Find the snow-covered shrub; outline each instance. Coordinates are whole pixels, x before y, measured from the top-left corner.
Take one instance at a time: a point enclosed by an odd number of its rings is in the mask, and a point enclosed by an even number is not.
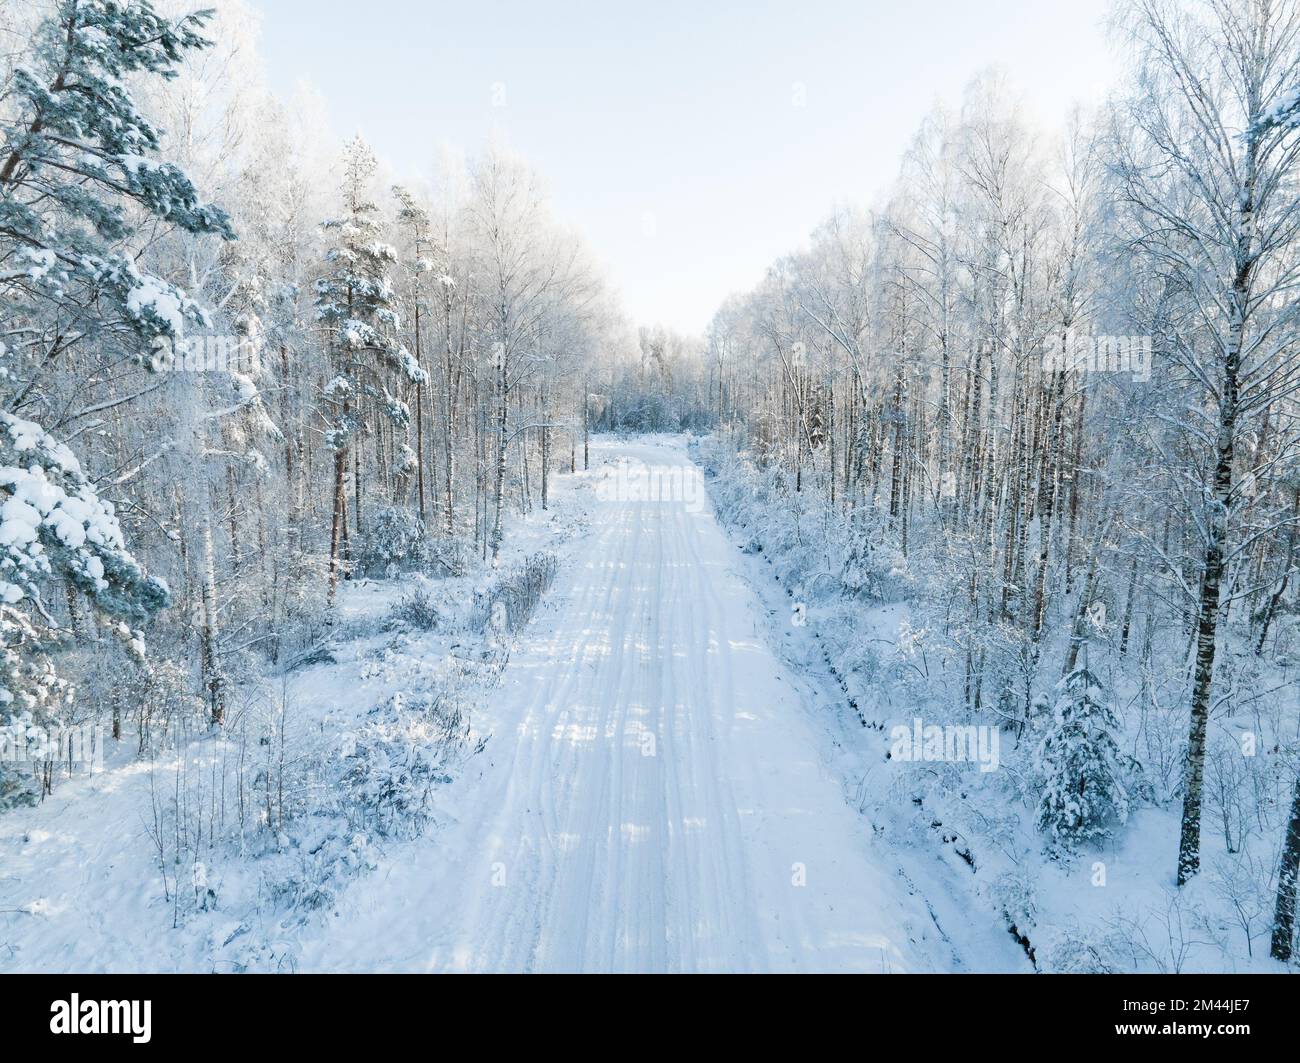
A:
[[[649,395],[636,394],[624,403],[612,403],[607,427],[618,433],[673,432],[680,430],[682,426],[680,414],[670,396],[653,394]]]
[[[477,594],[475,626],[489,628],[498,634],[517,632],[525,625],[552,584],[558,569],[556,556],[549,553],[538,553],[529,557],[502,575],[491,587]]]
[[[462,538],[427,538],[424,548],[425,554],[424,562],[430,575],[452,577],[463,576],[471,569],[475,556],[473,544]]]
[[[906,618],[899,621],[892,650],[886,662],[889,679],[914,702],[919,704],[934,697],[938,683],[936,672],[942,671],[943,643],[928,627],[916,627]]]
[[[724,524],[748,536],[748,541],[742,543],[742,549],[752,553],[763,549],[754,525],[756,511],[765,507],[767,485],[751,464],[730,446],[715,437],[710,437],[691,444],[691,453],[703,466],[716,513]]]
[[[1157,803],[1167,803],[1177,798],[1181,790],[1182,768],[1185,759],[1187,738],[1186,706],[1182,698],[1181,680],[1172,668],[1171,674],[1158,677],[1154,675],[1143,681],[1137,705],[1140,718],[1141,755],[1145,768],[1145,777]]]
[[[417,694],[397,694],[371,711],[357,733],[349,740],[342,783],[346,796],[341,808],[354,828],[368,830],[379,836],[415,837],[423,831],[432,815],[433,789],[451,781],[450,771],[470,750],[470,724],[457,699],[444,693],[425,692]]]
[[[423,588],[416,587],[403,596],[391,609],[384,620],[383,627],[388,630],[431,631],[441,627],[444,621],[429,592]]]
[[[1159,903],[1118,907],[1105,922],[1114,955],[1122,958],[1122,969],[1139,973],[1182,974],[1195,954],[1208,946],[1222,948],[1222,942],[1204,940],[1205,929],[1211,925],[1201,891],[1186,891],[1172,886],[1161,890]]]
[[[1221,828],[1228,853],[1236,853],[1247,847],[1251,837],[1261,831],[1263,817],[1259,815],[1260,799],[1265,788],[1257,776],[1268,769],[1261,767],[1261,758],[1243,755],[1236,735],[1213,733],[1207,737],[1207,748],[1204,782],[1205,815]]]
[[[1033,879],[1025,869],[1019,868],[999,875],[988,888],[989,899],[1006,921],[1008,926],[1015,928],[1024,937],[1036,924],[1038,912],[1037,893]]]
[[[39,773],[41,765],[32,765],[26,758],[29,733],[38,732],[30,709],[22,712],[0,716],[0,765],[6,765],[5,770],[0,772],[0,811],[17,806],[34,804],[40,797]],[[16,766],[21,763],[37,771],[21,771]]]
[[[92,646],[68,656],[70,672],[76,673],[78,720],[88,715],[112,739],[135,738],[140,756],[156,754],[205,733],[211,724],[205,701],[195,689],[194,677],[186,663],[156,654],[143,661],[112,646]]]
[[[851,596],[869,602],[881,603],[895,600],[899,597],[907,576],[907,562],[899,550],[884,540],[882,532],[872,528],[864,515],[855,519],[849,531],[846,553],[840,575],[840,579],[846,593]]]
[[[1091,930],[1074,924],[1053,932],[1045,945],[1036,950],[1036,957],[1040,971],[1047,973],[1074,974],[1104,974],[1127,973],[1132,969],[1113,933]]]
[[[428,558],[425,522],[405,508],[394,506],[384,506],[376,509],[369,517],[365,532],[360,538],[357,551],[358,568],[363,574],[373,577],[387,576],[401,570],[422,567]]]
[[[333,817],[317,816],[300,822],[283,850],[266,854],[261,867],[261,891],[282,909],[311,912],[332,906],[338,893],[355,875],[376,867],[372,859],[371,840],[365,832],[348,830]],[[238,963],[237,969],[249,969],[245,961]]]
[[[1272,928],[1276,893],[1276,865],[1270,852],[1267,857],[1259,857],[1247,851],[1217,855],[1212,861],[1210,880],[1213,892],[1237,928],[1241,931],[1248,956],[1254,955],[1256,939],[1270,932]]]
[[[862,637],[861,624],[861,608],[848,601],[841,599],[826,604],[821,611],[815,614],[818,628],[830,657],[843,674],[857,676],[862,684],[870,683],[879,677],[882,669],[881,648],[879,644]]]
[[[138,735],[140,754],[147,754],[151,748],[162,748],[172,740],[183,741],[207,728],[209,717],[204,699],[194,690],[193,679],[184,662],[158,657],[147,662],[145,666],[128,674],[121,698],[123,718],[133,708]]]

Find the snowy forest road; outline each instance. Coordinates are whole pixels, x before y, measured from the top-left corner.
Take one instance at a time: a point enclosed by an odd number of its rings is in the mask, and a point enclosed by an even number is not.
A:
[[[822,765],[796,686],[758,632],[760,604],[734,567],[740,556],[715,521],[700,474],[677,444],[601,444],[593,524],[539,614],[523,633],[488,710],[493,737],[478,758],[482,776],[461,779],[458,819],[419,844],[419,857],[374,876],[341,922],[346,941],[323,939],[303,958],[308,968],[523,971],[906,971],[931,967],[921,946],[923,910],[872,853],[867,821],[847,807],[839,786]]]

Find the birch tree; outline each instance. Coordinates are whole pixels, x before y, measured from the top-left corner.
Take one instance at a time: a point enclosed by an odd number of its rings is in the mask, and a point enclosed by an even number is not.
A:
[[[1300,15],[1292,3],[1254,0],[1247,4],[1210,0],[1187,9],[1158,0],[1137,0],[1130,9],[1128,26],[1139,67],[1139,92],[1119,114],[1115,132],[1115,165],[1130,248],[1180,296],[1175,319],[1159,337],[1160,354],[1168,361],[1169,382],[1184,397],[1175,429],[1193,462],[1180,473],[1201,485],[1201,502],[1190,515],[1203,549],[1195,594],[1196,642],[1177,878],[1181,886],[1199,871],[1206,732],[1211,712],[1225,575],[1249,544],[1239,531],[1247,496],[1242,440],[1260,416],[1298,387],[1300,367],[1289,349],[1300,306],[1294,292],[1300,269],[1300,207],[1294,193],[1300,144],[1283,129],[1263,123],[1275,99],[1300,80]]]

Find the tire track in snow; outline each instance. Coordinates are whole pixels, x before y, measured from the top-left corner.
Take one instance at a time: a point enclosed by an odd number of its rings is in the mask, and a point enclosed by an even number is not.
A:
[[[674,500],[606,499],[598,500],[592,534],[563,568],[547,606],[521,634],[490,709],[494,730],[482,775],[455,783],[463,817],[410,850],[410,860],[358,907],[370,923],[348,928],[339,954],[321,941],[316,955],[345,956],[351,969],[618,971],[905,970],[935,967],[908,939],[907,923],[926,917],[920,903],[874,863],[862,826],[818,756],[796,685],[758,632],[753,613],[760,605],[734,568],[736,555],[709,509]],[[601,444],[592,450],[698,476],[679,444]],[[790,880],[795,859],[810,868],[807,889]],[[404,919],[402,943],[391,940],[394,911]],[[494,885],[488,868],[504,865],[506,885]],[[657,743],[652,757],[642,755],[646,735]]]

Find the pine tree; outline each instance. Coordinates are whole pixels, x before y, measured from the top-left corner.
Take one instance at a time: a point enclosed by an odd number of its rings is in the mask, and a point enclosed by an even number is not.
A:
[[[48,651],[63,632],[51,617],[44,599],[46,584],[56,580],[75,590],[106,620],[108,629],[123,639],[134,653],[143,650],[138,625],[167,603],[167,587],[147,574],[128,551],[112,505],[100,498],[69,450],[31,422],[0,411],[0,569],[0,708],[31,713],[38,724],[57,722],[60,705],[70,694],[67,685],[55,672]]]
[[[1036,814],[1037,827],[1049,836],[1049,852],[1070,853],[1077,846],[1109,835],[1113,824],[1126,822],[1130,799],[1123,780],[1124,760],[1112,734],[1119,730],[1119,723],[1096,676],[1084,665],[1074,669],[1057,684],[1058,699],[1035,757],[1035,766],[1044,783]]]
[[[399,205],[398,218],[406,226],[410,241],[412,258],[409,264],[412,319],[411,331],[415,350],[415,363],[423,369],[422,344],[422,312],[424,308],[424,275],[435,267],[429,255],[432,251],[429,214],[407,189],[394,185],[393,194]],[[424,425],[425,381],[423,377],[415,382],[416,435],[413,467],[417,482],[418,515],[421,521],[426,521],[427,515],[425,472],[425,430]]]
[[[29,59],[13,71],[0,117],[0,304],[12,345],[0,344],[0,577],[0,703],[49,723],[71,692],[54,669],[48,650],[76,628],[75,609],[67,629],[56,620],[48,603],[52,584],[89,605],[136,652],[143,647],[137,626],[167,603],[167,590],[128,553],[112,504],[102,499],[70,450],[29,418],[47,406],[45,386],[75,348],[107,361],[124,354],[153,369],[160,349],[181,338],[187,322],[205,324],[206,314],[182,289],[142,269],[134,239],[141,216],[195,234],[234,238],[225,212],[200,202],[194,186],[179,168],[156,160],[161,135],[138,111],[125,85],[127,78],[173,78],[184,53],[210,44],[199,32],[211,13],[203,12],[173,21],[156,13],[147,0],[59,0],[39,25]]]
[[[160,340],[178,340],[187,321],[203,325],[205,313],[177,287],[140,269],[126,242],[133,234],[132,213],[140,212],[188,231],[234,238],[227,217],[221,209],[200,203],[192,183],[179,168],[152,158],[159,148],[159,134],[137,110],[123,82],[128,76],[150,74],[170,80],[183,53],[210,44],[198,31],[211,13],[199,13],[173,22],[157,14],[146,0],[62,0],[40,27],[31,63],[15,68],[6,113],[16,116],[0,125],[0,287],[7,314],[20,319],[60,315],[61,328],[46,343],[42,365],[48,365],[75,342],[106,333],[125,336],[135,357],[146,359]],[[5,376],[15,395],[11,410],[25,398],[34,381]]]
[[[378,163],[368,146],[357,136],[344,149],[343,217],[325,222],[325,229],[337,239],[327,256],[332,272],[316,281],[316,314],[329,333],[335,371],[321,394],[330,424],[325,440],[333,452],[335,464],[330,549],[330,592],[336,585],[340,560],[348,560],[346,479],[350,451],[354,476],[353,527],[362,531],[361,503],[363,495],[360,457],[353,441],[366,424],[367,403],[395,424],[405,426],[410,420],[409,406],[387,386],[393,374],[403,383],[426,384],[429,376],[396,337],[400,322],[388,269],[397,261],[393,247],[381,241],[376,205],[369,197],[369,187]]]

